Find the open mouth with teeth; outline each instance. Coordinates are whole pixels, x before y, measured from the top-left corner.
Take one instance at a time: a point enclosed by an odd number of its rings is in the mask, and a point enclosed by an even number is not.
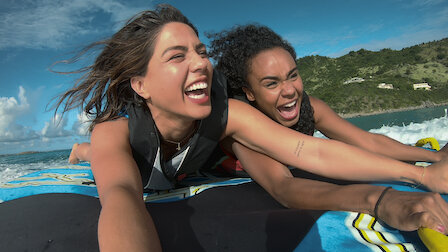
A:
[[[209,96],[208,93],[208,88],[207,90],[208,84],[205,82],[199,82],[201,83],[196,83],[192,85],[189,86],[185,91],[186,96],[193,102],[196,103],[203,103],[207,101],[208,101]]]
[[[277,107],[277,109],[282,118],[286,120],[291,120],[296,118],[298,114],[298,111],[297,100],[295,100],[291,102],[281,106]]]

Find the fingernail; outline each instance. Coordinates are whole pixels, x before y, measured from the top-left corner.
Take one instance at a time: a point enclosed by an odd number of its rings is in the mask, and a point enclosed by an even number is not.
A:
[[[438,225],[436,229],[438,232],[443,233],[445,232],[445,227],[442,225]]]

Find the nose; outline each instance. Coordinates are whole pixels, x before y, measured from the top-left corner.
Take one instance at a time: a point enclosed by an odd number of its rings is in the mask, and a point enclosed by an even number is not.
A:
[[[194,53],[191,60],[191,68],[193,72],[195,72],[199,70],[202,70],[206,68],[207,64],[209,61],[208,57],[201,55],[197,53]]]
[[[296,90],[292,82],[287,80],[284,80],[282,84],[281,95],[285,97],[291,97],[295,95]]]

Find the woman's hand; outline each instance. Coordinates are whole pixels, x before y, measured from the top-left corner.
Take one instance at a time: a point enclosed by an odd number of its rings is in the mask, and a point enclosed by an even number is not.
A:
[[[382,199],[378,208],[378,217],[392,227],[405,231],[414,231],[421,227],[425,227],[447,234],[448,220],[448,204],[438,193],[405,192],[393,190],[389,190]]]
[[[444,147],[440,149],[437,153],[439,155],[440,159],[440,160],[444,160],[448,159],[448,142]]]
[[[434,192],[443,193],[448,193],[448,158],[446,158],[425,168],[424,169],[420,182],[430,190]]]

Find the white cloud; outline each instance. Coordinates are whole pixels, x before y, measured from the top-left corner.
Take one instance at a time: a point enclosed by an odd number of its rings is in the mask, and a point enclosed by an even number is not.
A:
[[[62,117],[61,114],[57,114],[49,121],[51,122],[45,122],[45,125],[41,132],[44,142],[49,139],[46,138],[60,137],[69,136],[73,133],[64,129],[66,127],[67,123],[67,119]]]
[[[373,51],[377,51],[382,49],[387,48],[398,50],[425,42],[439,40],[448,36],[448,22],[445,22],[446,26],[431,27],[427,26],[423,28],[414,30],[409,30],[395,37],[391,37],[383,40],[373,40],[368,43],[356,44],[342,50],[338,52],[333,53],[328,56],[332,57],[338,57],[346,54],[351,51],[356,51],[362,48]]]
[[[362,48],[374,51],[380,50],[385,48],[389,48],[397,50],[422,43],[437,40],[448,37],[448,6],[444,6],[438,8],[427,15],[422,16],[417,24],[414,23],[400,28],[400,32],[394,37],[390,37],[383,40],[373,40],[367,43],[356,44],[337,52],[330,54],[331,57],[337,57],[345,54],[351,51],[356,51]],[[435,0],[434,1],[428,0],[418,4],[428,6],[437,4],[441,1]]]
[[[404,1],[404,3],[411,7],[419,6],[418,7],[432,6],[440,4],[445,3],[446,0],[414,0],[412,1]]]
[[[370,23],[358,23],[347,26],[339,27],[334,30],[299,31],[295,30],[282,36],[286,39],[297,49],[297,53],[304,56],[316,54],[333,57],[339,57],[351,51],[356,51],[362,48],[375,51],[387,48],[400,50],[400,49],[418,44],[448,37],[448,6],[445,0],[417,0],[415,1],[400,1],[407,12],[412,8],[412,12],[418,12],[419,16],[417,20],[409,20],[403,23],[390,23],[390,17],[385,17],[380,14],[374,22]],[[387,33],[393,30],[393,35],[384,38],[383,32]],[[404,18],[397,18],[397,20],[407,20]]]
[[[292,32],[290,32],[284,35],[281,35],[283,39],[287,40],[290,44],[295,45],[302,45],[312,43],[322,38],[319,38],[320,34],[316,33],[312,33],[299,31],[300,32],[294,31]]]
[[[422,28],[420,29],[430,28],[434,29],[436,27],[447,27],[448,25],[448,6],[443,6],[445,7],[439,8],[435,11],[431,12],[431,13],[430,17],[425,18],[422,22]]]
[[[375,23],[368,24],[364,30],[367,33],[371,33],[376,32],[381,30],[386,26],[380,21],[378,21]]]
[[[68,122],[67,118],[62,118],[61,114],[57,114],[52,118],[46,122],[42,130],[37,131],[28,126],[18,123],[18,119],[25,116],[29,116],[32,111],[26,95],[26,90],[20,85],[18,96],[16,97],[0,97],[0,153],[9,152],[13,150],[14,145],[16,149],[20,146],[27,146],[28,149],[36,148],[35,144],[42,146],[46,144],[54,142],[53,138],[58,138],[58,141],[62,141],[59,139],[73,139],[70,141],[74,142],[73,137],[83,137],[88,134],[89,118],[83,113],[77,115],[77,120],[72,127],[72,130],[66,130]]]
[[[85,136],[89,134],[89,131],[90,119],[85,112],[83,112],[77,115],[77,121],[73,124],[72,129],[74,132],[76,134],[80,136]]]
[[[7,142],[22,141],[20,140],[39,138],[38,134],[33,130],[27,127],[21,125],[16,122],[19,117],[25,114],[30,111],[30,106],[25,95],[25,90],[21,85],[19,88],[18,100],[14,97],[0,97],[0,142]]]
[[[359,34],[356,34],[348,28],[343,30],[341,36],[334,36],[328,33],[304,32],[300,31],[296,31],[285,34],[281,36],[290,43],[296,50],[297,56],[300,57],[311,55],[320,55],[325,56],[329,54],[329,50],[335,46],[342,43],[346,43],[346,41],[351,41],[359,37]]]
[[[97,34],[108,32],[107,27],[114,26],[119,27],[126,20],[136,13],[139,8],[131,7],[126,3],[122,4],[119,0],[73,0],[69,1],[61,0],[39,0],[33,1],[21,0],[19,1],[6,1],[0,5],[3,11],[0,11],[0,49],[11,47],[40,48],[59,48],[63,47],[72,40],[74,36]],[[96,14],[105,14],[111,21],[104,22],[104,27],[95,27],[92,22]]]
[[[25,95],[25,89],[21,86],[19,86],[18,102],[15,97],[0,97],[0,128],[4,130],[4,126],[10,124],[19,113],[19,115],[29,110],[30,107],[28,103],[27,99]]]

